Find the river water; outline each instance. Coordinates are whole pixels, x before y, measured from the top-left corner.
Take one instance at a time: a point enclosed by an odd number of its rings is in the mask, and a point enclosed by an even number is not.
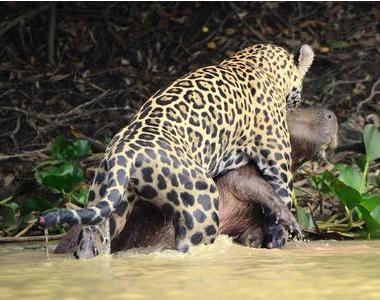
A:
[[[60,255],[50,255],[48,260],[45,250],[35,244],[23,245],[0,245],[0,299],[162,299],[276,299],[280,300],[311,299],[380,299],[380,241],[365,241],[343,242],[330,241],[302,243],[289,243],[285,249],[279,250],[252,249],[235,245],[226,237],[220,237],[214,245],[196,247],[190,254],[180,254],[174,251],[166,251],[162,253],[148,254],[137,251],[110,256],[99,257],[86,261],[79,261]],[[51,244],[51,251],[55,248]]]

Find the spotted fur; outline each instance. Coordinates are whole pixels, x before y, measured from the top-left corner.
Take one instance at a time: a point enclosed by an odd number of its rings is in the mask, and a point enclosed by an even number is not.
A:
[[[126,221],[136,199],[135,195],[161,208],[168,214],[174,216],[177,249],[185,253],[193,245],[213,242],[218,232],[218,205],[219,197],[213,177],[246,164],[249,160],[253,161],[284,203],[289,203],[291,198],[292,182],[289,134],[286,119],[287,108],[297,105],[300,101],[303,76],[310,63],[310,55],[300,55],[298,65],[294,61],[293,56],[280,46],[259,44],[245,49],[218,65],[206,67],[191,72],[156,93],[142,106],[129,125],[116,134],[107,149],[89,193],[90,208],[75,210],[64,210],[49,214],[40,220],[48,226],[62,223],[98,224],[107,219],[122,206]],[[200,213],[205,217],[199,218]]]

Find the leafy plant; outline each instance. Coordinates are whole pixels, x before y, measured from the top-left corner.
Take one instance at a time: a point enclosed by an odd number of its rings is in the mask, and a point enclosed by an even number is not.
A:
[[[0,201],[0,228],[9,235],[13,235],[23,229],[30,224],[36,222],[35,212],[43,213],[69,202],[82,207],[87,205],[88,188],[84,185],[85,179],[83,170],[80,164],[80,160],[91,154],[91,148],[87,141],[83,140],[79,140],[71,142],[62,137],[58,137],[51,143],[49,159],[41,163],[34,168],[34,175],[40,191],[40,195],[30,197],[19,203],[14,200],[15,196]],[[42,194],[46,194],[46,189],[49,195],[54,195],[56,202]]]
[[[48,188],[55,192],[60,193],[61,198],[66,202],[73,202],[79,205],[84,205],[88,204],[83,200],[84,189],[79,185],[85,180],[84,173],[79,161],[91,153],[91,149],[87,141],[83,140],[78,140],[74,142],[69,142],[62,137],[58,137],[51,143],[51,158],[35,168],[35,178],[40,185]]]
[[[11,201],[13,197],[8,197],[0,202],[1,220],[0,224],[0,228],[6,228],[15,226],[17,224],[16,215],[17,210],[19,207],[17,203]]]
[[[376,160],[380,158],[380,134],[377,128],[372,125],[365,125],[363,132],[363,139],[366,151],[365,159],[355,158],[353,166],[342,164],[336,165],[332,171],[325,171],[322,175],[316,176],[311,176],[318,190],[322,193],[329,193],[335,195],[340,201],[344,207],[346,213],[347,225],[336,223],[321,224],[320,229],[330,229],[340,231],[351,231],[356,228],[357,229],[364,228],[369,236],[380,232],[380,194],[371,194],[370,184],[368,181],[368,176],[370,165]],[[304,228],[310,228],[305,226],[307,218],[302,214],[306,213],[301,211],[298,215],[300,221]],[[377,177],[374,183],[378,185],[379,180]],[[337,177],[336,172],[339,174]]]

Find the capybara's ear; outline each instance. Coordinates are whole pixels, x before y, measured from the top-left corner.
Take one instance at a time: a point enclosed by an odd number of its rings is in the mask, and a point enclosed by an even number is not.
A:
[[[314,53],[312,47],[306,44],[302,45],[302,46],[300,50],[300,54],[298,60],[298,68],[302,77],[304,77],[307,72],[312,64],[313,62],[314,57]]]

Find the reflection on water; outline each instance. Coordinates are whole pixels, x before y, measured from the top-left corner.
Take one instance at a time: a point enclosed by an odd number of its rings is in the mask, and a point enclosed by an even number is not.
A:
[[[25,245],[18,246],[0,245],[0,299],[7,299],[90,299],[275,299],[283,300],[292,299],[380,299],[380,241],[340,242],[331,241],[325,242],[297,243],[290,244],[283,250],[254,249],[233,245],[229,239],[222,237],[213,245],[198,247],[189,254],[185,255],[172,251],[147,255],[135,252],[98,258],[87,261],[78,261],[63,256],[51,255],[48,261],[43,249],[24,249]]]

